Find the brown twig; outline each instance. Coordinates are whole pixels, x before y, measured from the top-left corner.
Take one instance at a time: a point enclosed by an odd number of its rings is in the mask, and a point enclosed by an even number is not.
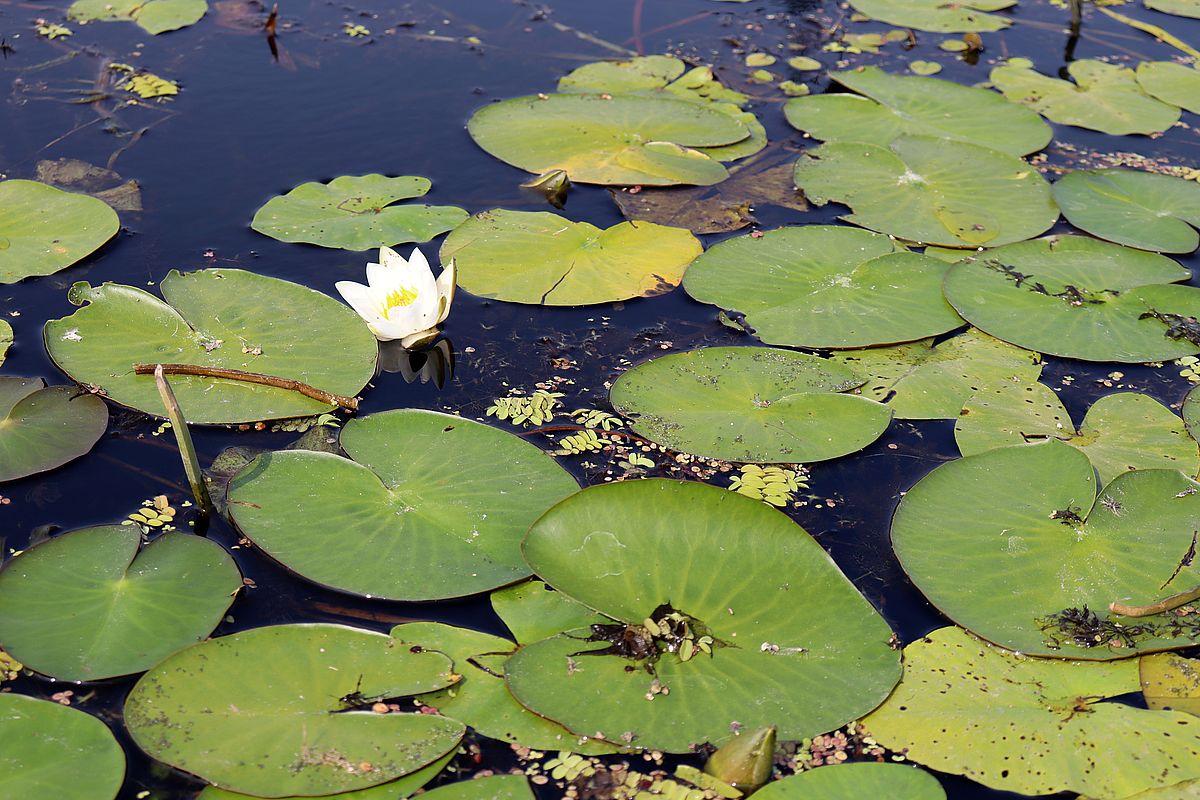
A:
[[[136,375],[153,375],[157,366],[161,366],[165,375],[185,375],[217,378],[264,385],[297,392],[305,396],[321,402],[351,410],[358,410],[358,398],[344,396],[328,392],[296,380],[246,371],[190,364],[137,364],[133,366]]]
[[[1155,603],[1143,606],[1130,606],[1115,602],[1110,604],[1109,609],[1112,613],[1122,616],[1135,618],[1150,616],[1173,610],[1196,600],[1200,598],[1200,585],[1188,590],[1168,597]]]

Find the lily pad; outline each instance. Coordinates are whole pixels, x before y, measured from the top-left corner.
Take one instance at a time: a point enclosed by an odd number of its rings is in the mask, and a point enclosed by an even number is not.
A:
[[[517,649],[517,645],[506,639],[475,631],[434,622],[417,622],[395,626],[390,635],[399,642],[441,653],[450,658],[461,680],[453,686],[421,697],[421,702],[447,716],[465,723],[482,735],[512,744],[540,750],[559,750],[589,755],[615,752],[611,744],[573,735],[563,727],[528,710],[511,695],[503,678],[504,664]]]
[[[297,450],[269,453],[257,458],[230,483],[229,506],[235,523],[260,549],[309,580],[347,592],[395,600],[427,600],[463,596],[504,585],[530,575],[518,548],[523,534],[544,510],[579,489],[575,480],[542,450],[514,435],[468,419],[424,410],[393,410],[346,422],[340,442],[352,460],[331,454]]]
[[[1180,107],[1193,113],[1200,114],[1200,69],[1182,64],[1165,61],[1147,61],[1139,64],[1136,73],[1136,79],[1143,90],[1160,101]],[[1196,16],[1200,18],[1200,3],[1196,3]]]
[[[116,212],[102,201],[86,195],[67,192],[38,182],[25,180],[0,181],[0,284],[13,283],[29,277],[49,275],[74,264],[97,250],[117,233],[120,224]]]
[[[1188,279],[1189,272],[1167,257],[1078,236],[1055,236],[984,251],[957,263],[948,273],[944,286],[945,297],[965,319],[989,334],[1028,349],[1069,358],[1130,363],[1172,359],[1200,352],[1200,341],[1191,340],[1188,319],[1200,315],[1200,290],[1172,283]]]
[[[1143,696],[1149,708],[1157,710],[1174,710],[1200,716],[1200,661],[1173,653],[1161,653],[1142,656],[1139,660],[1139,675]]]
[[[848,348],[908,341],[942,333],[964,324],[942,296],[942,281],[950,265],[936,259],[901,250],[889,237],[847,227],[811,225],[777,229],[758,236],[742,236],[714,245],[691,265],[684,281],[686,292],[698,301],[741,312],[757,338],[769,344],[816,348]]]
[[[47,387],[40,378],[0,377],[0,444],[0,482],[13,480],[56,468],[88,453],[108,428],[108,409],[103,401],[74,387],[61,386]]]
[[[329,800],[400,800],[408,797],[438,776],[456,754],[452,751],[429,765],[395,780],[365,789],[324,796]],[[212,786],[207,786],[195,800],[256,800],[253,796],[230,791]],[[281,800],[301,800],[295,796]]]
[[[1010,101],[1030,107],[1052,121],[1117,135],[1158,133],[1170,128],[1179,118],[1179,109],[1155,99],[1144,92],[1138,84],[1134,70],[1103,62],[1086,59],[1070,62],[1068,71],[1074,82],[1046,76],[1035,71],[1031,66],[1006,64],[996,67],[990,72],[990,80]]]
[[[529,785],[528,780],[522,775],[493,775],[487,777],[460,781],[439,787],[423,795],[423,800],[535,800],[535,796]]]
[[[116,21],[131,20],[151,34],[158,34],[186,27],[198,22],[207,12],[207,0],[76,0],[67,11],[68,18],[85,23],[95,21]]]
[[[784,350],[748,347],[716,347],[669,355],[650,360],[621,375],[610,390],[610,401],[620,413],[631,419],[632,430],[668,448],[707,457],[738,462],[777,463],[815,462],[856,452],[877,439],[890,424],[891,410],[869,399],[842,393],[863,383],[851,370],[811,355]]]
[[[833,201],[850,206],[853,213],[843,217],[846,221],[915,242],[960,247],[992,246],[1025,240],[1040,234],[1053,225],[1059,215],[1048,184],[1034,168],[1015,156],[968,143],[927,136],[900,136],[887,145],[837,141],[824,144],[796,162],[795,181],[813,204],[820,205]]]
[[[637,94],[651,96],[667,96],[703,104],[737,119],[746,125],[750,136],[734,144],[695,148],[712,158],[721,161],[729,161],[746,157],[761,151],[767,144],[766,130],[755,115],[740,108],[748,102],[748,96],[722,86],[709,66],[698,66],[686,71],[685,63],[673,57],[652,55],[638,57],[625,61],[604,61],[587,64],[573,71],[559,81],[557,92],[565,93]]]
[[[722,743],[737,729],[778,725],[780,739],[798,739],[838,727],[879,704],[900,674],[897,654],[887,646],[890,629],[809,535],[783,514],[755,500],[702,483],[648,479],[591,487],[555,506],[532,527],[523,548],[532,568],[560,591],[626,625],[640,626],[666,604],[689,619],[693,634],[712,637],[711,654],[698,650],[686,661],[680,650],[638,660],[607,652],[607,642],[586,641],[590,629],[578,629],[523,647],[505,663],[505,673],[511,692],[527,707],[576,731],[635,746],[681,753],[702,742]]]
[[[828,93],[789,100],[783,108],[792,126],[822,140],[841,140],[886,145],[900,135],[930,135],[969,143],[1020,156],[1040,150],[1051,140],[1052,130],[1036,113],[1008,102],[993,92],[940,79],[892,75],[876,67],[870,66],[848,71],[830,73],[830,77],[857,94]]]
[[[907,758],[937,770],[962,775],[992,788],[1032,796],[1068,791],[1114,800],[1143,790],[1200,776],[1200,721],[1183,713],[1146,710],[1103,700],[1138,690],[1136,660],[1099,664],[1029,658],[994,648],[953,627],[940,629],[904,648],[905,675],[888,701],[862,722],[876,740],[890,750],[904,750]]]
[[[1135,653],[1185,647],[1200,641],[1200,624],[1172,614],[1133,619],[1118,617],[1107,611],[1111,601],[1141,606],[1200,583],[1200,568],[1184,564],[1194,531],[1200,528],[1200,486],[1176,470],[1139,470],[1120,474],[1097,496],[1094,468],[1083,451],[1052,439],[1044,443],[996,449],[943,464],[917,483],[903,498],[892,523],[892,543],[904,569],[929,600],[956,623],[1001,646],[1028,654],[1100,660],[1127,657]]]
[[[1194,387],[1185,397],[1181,409],[1181,415],[1189,432],[1195,440],[1200,441],[1200,388]]]
[[[6,321],[0,319],[0,364],[2,364],[9,348],[13,342],[13,332],[10,324]]]
[[[0,570],[0,639],[8,652],[30,669],[61,680],[90,681],[142,672],[177,650],[207,637],[222,619],[241,586],[242,576],[225,550],[211,540],[185,533],[167,533],[141,548],[141,531],[134,527],[102,526],[80,530],[47,540],[17,555]]]
[[[955,419],[968,398],[984,387],[1036,381],[1042,370],[1040,355],[1008,344],[972,328],[963,333],[939,342],[932,339],[889,347],[833,353],[832,361],[850,368],[866,380],[859,391],[865,396],[889,405],[898,419]]]
[[[1012,24],[1010,19],[987,12],[1003,10],[1016,5],[1016,0],[972,0],[962,3],[946,3],[941,0],[853,0],[852,6],[858,11],[878,21],[914,29],[935,32],[985,32],[1001,30]]]
[[[1089,410],[1077,432],[1066,409],[1053,390],[1041,383],[1008,383],[983,390],[967,401],[955,424],[955,438],[962,455],[967,456],[1004,446],[1050,439],[1062,440],[1086,453],[1104,484],[1125,471],[1135,469],[1178,469],[1192,476],[1200,470],[1200,451],[1179,417],[1148,395],[1131,392],[1117,393],[1100,398]]]
[[[511,165],[538,174],[555,169],[565,170],[573,182],[630,185],[715,184],[729,176],[724,166],[695,148],[727,145],[747,139],[751,134],[745,123],[734,116],[701,104],[673,98],[624,95],[557,94],[516,98],[489,105],[477,111],[468,123],[468,132],[484,150]]]
[[[807,771],[767,784],[754,794],[760,800],[860,800],[865,797],[878,797],[890,800],[945,800],[946,794],[935,777],[924,771],[908,765],[881,763],[860,762],[832,765]]]
[[[1200,0],[1142,0],[1147,8],[1165,13],[1194,18],[1200,18]]]
[[[604,622],[604,618],[588,608],[537,580],[531,580],[497,590],[489,596],[493,607],[519,644],[527,644],[552,636],[562,631]]]
[[[667,293],[679,283],[688,264],[704,250],[691,231],[649,223],[622,223],[604,230],[585,222],[573,222],[550,212],[523,212],[498,209],[475,215],[446,238],[439,255],[443,263],[456,262],[459,286],[475,295],[518,303],[575,306],[610,302]]]
[[[253,629],[200,643],[168,657],[137,681],[125,704],[125,722],[135,742],[153,758],[194,774],[222,788],[262,797],[326,795],[370,787],[418,770],[455,748],[464,732],[461,723],[438,716],[406,713],[376,714],[370,710],[371,698],[391,699],[438,690],[455,682],[448,657],[432,652],[415,653],[382,634],[331,624],[292,624]]]
[[[1200,184],[1173,176],[1115,168],[1072,171],[1060,178],[1053,186],[1055,199],[1067,220],[1074,226],[1103,239],[1142,249],[1174,253],[1190,253],[1200,245],[1200,235],[1194,227],[1200,226]]]
[[[300,242],[357,251],[414,242],[425,242],[456,227],[468,218],[467,212],[459,207],[416,204],[392,205],[399,201],[423,196],[432,188],[429,179],[413,176],[387,177],[377,173],[361,176],[341,176],[327,183],[306,182],[283,195],[272,198],[255,213],[251,226],[254,230],[285,242]]]
[[[112,800],[119,791],[125,778],[125,755],[105,724],[93,716],[57,703],[9,693],[0,693],[0,796],[8,798],[54,798],[58,800]]]
[[[355,395],[374,374],[378,350],[377,342],[357,314],[333,298],[297,284],[241,270],[211,269],[181,274],[173,269],[159,285],[166,302],[137,288],[107,282],[96,288],[81,282],[72,287],[67,299],[83,308],[64,318],[47,322],[44,329],[45,346],[54,362],[78,382],[99,387],[109,399],[160,417],[165,412],[152,375],[134,375],[133,366],[139,363],[178,363],[245,371],[296,380],[338,395]],[[292,390],[222,378],[176,375],[168,376],[186,419],[193,423],[234,423],[314,415],[334,409],[334,404],[316,400]]]

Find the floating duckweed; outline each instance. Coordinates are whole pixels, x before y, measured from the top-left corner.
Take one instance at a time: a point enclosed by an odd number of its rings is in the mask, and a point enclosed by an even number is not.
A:
[[[351,38],[364,37],[370,36],[370,30],[359,24],[346,23],[343,27],[343,33]]]
[[[550,392],[538,389],[530,396],[515,395],[505,398],[496,398],[486,412],[486,416],[494,416],[501,420],[507,420],[516,425],[543,425],[553,420],[556,408],[560,405],[559,398],[563,397],[564,393]]]
[[[151,529],[161,529],[166,532],[175,530],[173,524],[176,512],[165,495],[159,495],[152,499],[143,501],[141,510],[132,513],[120,524],[125,525],[137,524],[142,527],[143,531],[147,532]]]
[[[1185,378],[1192,383],[1200,383],[1200,359],[1195,356],[1185,356],[1173,361],[1174,364],[1182,367],[1179,373],[1181,377]]]
[[[141,72],[131,65],[120,63],[111,63],[108,68],[120,75],[115,84],[117,88],[136,95],[143,99],[158,99],[160,102],[179,93],[179,86],[176,82],[168,80],[149,72]]]
[[[578,433],[564,437],[558,441],[559,448],[552,452],[557,455],[576,455],[589,452],[595,452],[604,448],[609,442],[599,437],[594,430],[585,430]]]
[[[0,649],[0,682],[15,680],[19,675],[23,665],[8,654]]]
[[[732,478],[730,490],[777,507],[783,507],[795,499],[796,494],[800,489],[808,487],[807,476],[803,471],[771,466],[761,466],[750,464],[739,467],[741,474]]]
[[[616,428],[625,427],[622,419],[616,415],[596,409],[579,409],[570,412],[570,416],[578,423],[590,429],[598,428],[604,431],[610,431]]]
[[[589,777],[595,774],[596,770],[591,760],[578,754],[562,751],[555,757],[545,762],[544,767],[555,780],[564,780],[570,782],[576,780],[579,776]]]
[[[59,38],[63,38],[71,36],[73,32],[68,28],[64,26],[52,23],[41,21],[35,28],[37,34],[51,40]]]

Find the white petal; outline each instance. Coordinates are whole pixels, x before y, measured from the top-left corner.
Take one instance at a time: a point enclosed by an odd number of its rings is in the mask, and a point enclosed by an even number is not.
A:
[[[339,281],[334,285],[343,298],[354,310],[361,317],[369,323],[381,319],[379,312],[379,302],[376,294],[369,287],[350,281]]]
[[[380,264],[386,267],[390,267],[407,266],[406,260],[394,250],[389,247],[381,246],[379,253]]]
[[[444,267],[436,282],[438,293],[440,312],[436,321],[440,324],[447,318],[456,290],[456,266],[453,260]]]
[[[422,300],[427,296],[436,297],[437,286],[431,269],[427,260],[418,248],[414,248],[408,262],[408,269],[409,279]]]
[[[436,336],[438,332],[436,328],[430,328],[425,330],[419,331],[403,338],[401,342],[401,346],[407,349],[430,340]]]

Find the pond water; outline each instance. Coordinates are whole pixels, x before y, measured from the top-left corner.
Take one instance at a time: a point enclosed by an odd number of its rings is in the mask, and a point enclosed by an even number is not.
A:
[[[1039,0],[1011,9],[1014,27],[984,35],[986,49],[973,64],[937,47],[949,35],[915,32],[915,47],[891,41],[877,53],[828,53],[821,48],[843,32],[885,32],[890,24],[851,22],[852,10],[832,2],[675,0],[382,2],[375,5],[298,0],[280,3],[274,54],[261,28],[268,9],[244,0],[217,0],[202,21],[184,30],[154,37],[132,24],[71,24],[73,35],[51,40],[34,34],[35,19],[63,22],[66,3],[0,0],[1,80],[0,178],[34,178],[41,160],[71,158],[110,168],[140,184],[143,212],[121,212],[121,233],[96,254],[56,274],[0,287],[0,312],[15,332],[3,373],[66,382],[42,346],[42,324],[73,312],[66,290],[77,281],[124,283],[152,291],[171,269],[236,268],[294,281],[334,296],[336,280],[360,280],[367,254],[277,241],[250,230],[249,222],[261,204],[301,183],[376,172],[430,177],[429,202],[459,206],[473,213],[495,208],[548,212],[547,202],[518,185],[530,176],[488,155],[473,142],[464,125],[475,110],[495,100],[551,90],[563,74],[585,63],[618,56],[665,53],[713,66],[720,81],[747,93],[781,164],[814,143],[785,122],[780,91],[750,82],[744,55],[752,51],[813,55],[828,66],[873,64],[901,74],[917,58],[941,63],[939,77],[969,85],[984,82],[992,65],[1007,56],[1033,57],[1042,73],[1056,74],[1068,57],[1171,60],[1179,51],[1088,7],[1080,39],[1068,44],[1067,9]],[[492,301],[459,291],[444,332],[453,364],[432,381],[383,370],[363,393],[359,415],[397,408],[424,408],[500,423],[485,414],[496,398],[544,387],[563,394],[562,409],[607,408],[607,386],[633,362],[702,346],[755,344],[755,340],[721,323],[715,310],[677,289],[661,296],[580,308],[542,307]],[[933,468],[958,456],[951,420],[894,421],[882,437],[855,455],[813,465],[788,514],[815,538],[906,644],[948,623],[907,579],[888,541],[890,518],[901,496]],[[0,485],[0,537],[6,557],[48,533],[120,521],[159,494],[186,515],[190,496],[172,435],[148,416],[115,407],[108,431],[88,455],[51,472]],[[289,622],[340,622],[383,632],[403,621],[431,619],[504,636],[505,628],[484,595],[432,603],[370,602],[317,586],[259,552],[219,517],[207,535],[231,551],[247,585],[214,635]],[[205,784],[146,758],[121,727],[121,705],[135,678],[77,686],[25,676],[5,685],[6,690],[44,698],[70,688],[74,704],[110,724],[130,762],[121,798],[192,798]],[[1115,386],[1145,392],[1177,410],[1191,385],[1176,366],[1113,365],[1049,358],[1042,376],[1075,419]],[[1161,137],[1117,137],[1057,124],[1043,166],[1105,166],[1136,152],[1162,165],[1200,167],[1200,140],[1188,113]],[[115,60],[179,82],[177,97],[130,108],[97,96]],[[268,425],[260,429],[195,426],[192,432],[202,465],[230,446],[279,450],[300,436]],[[606,187],[575,185],[567,197],[564,215],[605,228],[624,219]],[[835,223],[846,207],[834,203],[802,212],[771,205],[755,207],[756,229]],[[475,738],[475,751],[454,760],[460,775],[517,764],[507,745]],[[600,453],[558,459],[584,484],[602,483],[624,475],[615,458]],[[951,799],[1015,797],[953,775],[938,774]],[[1151,15],[1187,43],[1200,44],[1200,21]],[[663,457],[649,475],[695,479],[700,466]],[[820,93],[831,84],[824,71],[791,75]],[[535,434],[510,426],[546,449],[563,433]],[[706,468],[701,477],[728,487],[731,472]],[[1200,267],[1195,254],[1175,257],[1188,270]],[[540,797],[563,796],[553,783],[537,788]],[[1117,10],[1142,19],[1150,13],[1128,4]],[[708,246],[745,231],[701,237]],[[351,37],[347,25],[360,25],[370,33]],[[433,260],[439,240],[422,247]],[[1073,231],[1062,219],[1051,232]]]

